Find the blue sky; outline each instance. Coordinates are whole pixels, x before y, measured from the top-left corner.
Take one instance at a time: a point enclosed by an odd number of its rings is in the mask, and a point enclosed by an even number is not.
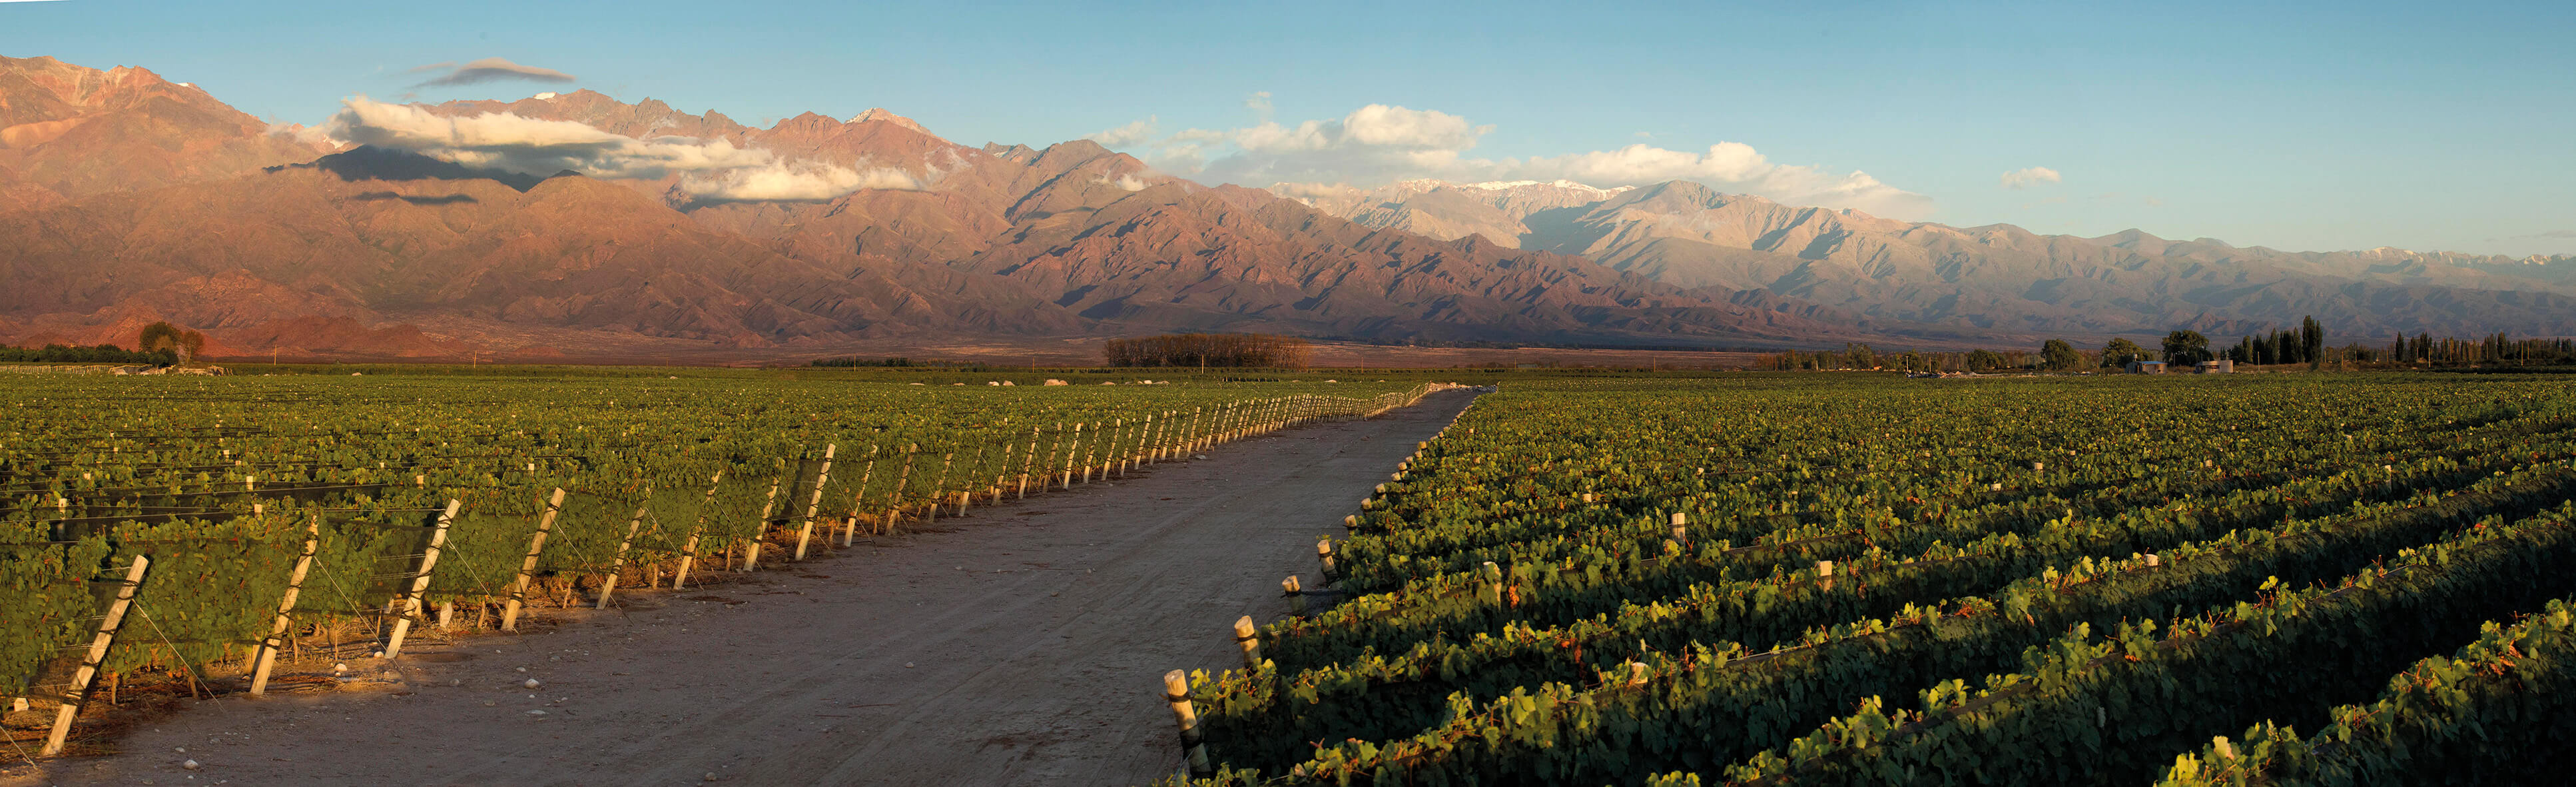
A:
[[[200,86],[253,115],[312,124],[331,116],[344,97],[505,98],[582,87],[760,123],[810,110],[841,117],[883,105],[959,142],[1051,143],[1128,126],[1120,148],[1201,178],[1281,172],[1360,185],[1397,177],[1609,172],[1583,156],[1641,145],[1676,167],[1632,172],[1750,171],[1720,184],[1964,225],[2009,222],[2038,231],[2099,235],[2135,226],[2159,235],[2306,250],[2392,246],[2502,253],[2576,251],[2576,3],[2173,4],[2147,11],[2126,4],[1994,3],[1541,4],[1525,3],[1072,4],[700,3],[187,4],[64,0],[0,4],[0,55],[51,55],[87,66],[139,65]],[[1270,120],[1289,133],[1311,119],[1328,135],[1368,105],[1408,108],[1402,128],[1432,135],[1387,149],[1289,159],[1243,147]],[[509,81],[423,89],[416,65],[490,57],[575,75],[572,85]],[[2046,167],[2060,178],[2007,189],[2004,173]],[[1878,184],[1852,190],[1854,171]]]

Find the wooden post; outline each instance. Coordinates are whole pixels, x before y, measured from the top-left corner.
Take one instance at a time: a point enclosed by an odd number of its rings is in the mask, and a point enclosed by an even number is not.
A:
[[[1121,469],[1120,476],[1124,477],[1137,466],[1145,463],[1152,445],[1156,423],[1155,415],[1149,413],[1140,427],[1136,444],[1126,456],[1126,460]]]
[[[843,535],[841,546],[847,548],[854,544],[857,518],[863,505],[864,493],[873,473],[873,469],[880,446],[872,445],[861,478],[854,487],[852,502],[844,519]]]
[[[1114,454],[1117,433],[1114,429],[1098,435],[1090,449],[1083,457],[1082,472],[1082,483],[1087,484],[1092,482],[1095,469],[1101,470],[1101,476],[1105,481],[1106,475],[1105,468],[1099,464],[1098,459],[1104,455],[1102,445],[1105,439],[1110,454]],[[1115,423],[1123,423],[1123,419],[1114,419]]]
[[[255,696],[263,695],[279,649],[283,646],[284,638],[292,626],[291,613],[296,606],[301,586],[318,551],[319,513],[309,515],[307,534],[302,552],[290,572],[289,583],[283,595],[269,635],[261,641],[254,656],[251,682],[248,693]]]
[[[627,554],[630,550],[632,541],[640,530],[641,522],[649,512],[649,502],[639,506],[630,521],[630,526],[613,559],[611,568],[603,578],[596,609],[605,610],[610,602],[610,598],[620,578]],[[645,491],[645,497],[648,502],[652,492],[648,487]]]
[[[1304,595],[1299,578],[1295,575],[1290,575],[1282,580],[1283,595],[1289,598],[1292,614],[1303,617],[1307,612],[1307,602]]]
[[[1182,453],[1189,453],[1197,450],[1204,439],[1204,433],[1201,426],[1205,416],[1205,407],[1194,407],[1190,419],[1188,431],[1189,439],[1182,449]]]
[[[966,480],[961,482],[961,488],[971,489],[971,483],[981,480],[981,471],[988,466],[987,459],[990,448],[989,444],[979,443],[975,458],[967,469]],[[964,509],[962,504],[956,515],[962,516]]]
[[[773,479],[773,484],[766,494],[764,506],[755,524],[754,532],[745,548],[745,557],[742,571],[755,571],[769,526],[771,514],[777,510],[782,485],[790,480],[789,473],[795,472],[788,468],[783,458],[779,462],[780,474]]]
[[[461,501],[452,498],[445,510],[439,515],[420,563],[409,588],[400,596],[396,608],[398,616],[395,621],[384,652],[384,658],[389,660],[399,657],[403,642],[414,620],[418,618],[423,608],[422,596],[430,584],[432,573],[451,526],[461,507]],[[560,505],[562,492],[559,488],[556,493],[556,506]],[[535,553],[529,555],[529,567],[533,568]]]
[[[1168,457],[1171,437],[1171,427],[1174,411],[1165,409],[1162,413],[1156,428],[1148,455],[1147,464],[1159,463]]]
[[[892,533],[901,513],[903,493],[907,487],[918,449],[917,443],[907,443],[905,450],[905,456],[897,483],[890,494],[888,514],[880,524],[880,533]]]
[[[1676,544],[1688,546],[1688,541],[1686,525],[1688,520],[1683,512],[1674,512],[1670,518],[1672,537]]]
[[[516,619],[524,602],[526,591],[538,562],[542,548],[556,517],[560,513],[565,493],[559,486],[554,491],[542,514],[520,568],[513,581],[509,597],[505,602],[501,630],[514,632]]]
[[[1059,489],[1070,489],[1075,465],[1075,459],[1078,454],[1081,438],[1081,434],[1084,424],[1080,422],[1076,422],[1073,429],[1070,442],[1063,466],[1062,477],[1059,485]]]
[[[1187,766],[1193,778],[1212,776],[1213,771],[1209,764],[1197,718],[1188,694],[1188,676],[1183,670],[1172,670],[1163,677],[1165,697],[1176,717],[1179,729],[1181,744]]]
[[[1030,444],[1025,454],[1021,471],[1018,480],[1017,498],[1025,499],[1029,479],[1033,471],[1038,446],[1042,433],[1042,427],[1033,426]]]
[[[1250,616],[1246,615],[1239,618],[1233,626],[1236,641],[1244,659],[1247,673],[1258,672],[1262,660],[1259,649],[1259,641],[1256,628]]]
[[[87,695],[116,637],[119,628],[142,583],[150,562],[147,556],[137,554],[99,626],[87,651],[82,665],[77,669],[58,709],[55,721],[39,756],[53,756],[61,753],[74,720],[84,704]]]
[[[827,449],[805,512],[799,533],[797,546],[793,559],[799,561],[806,558],[811,535],[814,527],[814,521],[819,514],[819,507],[830,476],[830,469],[837,450],[837,443],[827,444]]]
[[[673,576],[672,590],[684,589],[687,576],[697,558],[697,552],[710,509],[720,487],[723,471],[720,470],[711,476],[710,485],[697,518],[683,546],[681,559]]]
[[[1332,545],[1329,536],[1319,537],[1316,547],[1317,556],[1320,564],[1321,576],[1327,583],[1337,574]]]
[[[938,517],[942,501],[940,499],[946,482],[951,476],[954,466],[955,452],[942,453],[943,465],[937,480],[928,488],[926,496],[929,500],[926,521],[935,522]]]

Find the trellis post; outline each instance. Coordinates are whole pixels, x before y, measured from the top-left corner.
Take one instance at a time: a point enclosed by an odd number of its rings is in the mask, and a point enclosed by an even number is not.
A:
[[[318,551],[318,534],[320,515],[316,513],[308,517],[307,536],[302,551],[290,572],[289,582],[282,598],[269,635],[261,641],[254,659],[253,673],[248,693],[255,696],[264,695],[270,674],[286,635],[292,625],[291,613],[297,604],[301,586]]]
[[[1063,467],[1059,488],[1064,489],[1069,489],[1072,483],[1075,461],[1079,451],[1084,423],[1076,422],[1073,429]]]
[[[96,678],[115,639],[119,628],[136,595],[150,563],[148,556],[137,555],[106,612],[81,665],[76,672],[57,712],[55,721],[41,750],[40,756],[54,756],[62,751],[72,724],[85,702],[89,689]]]
[[[543,545],[562,506],[566,492],[558,486],[553,492],[540,518],[529,548],[523,558],[522,566],[514,577],[509,597],[505,602],[501,630],[514,632],[516,619],[524,602],[525,594],[533,573],[536,569]]]
[[[799,534],[794,560],[800,561],[806,558],[815,518],[819,515],[819,509],[830,475],[830,470],[836,454],[837,443],[827,444],[827,449],[805,512]]]
[[[1020,499],[1025,499],[1029,479],[1034,468],[1035,457],[1042,433],[1042,427],[1032,426],[1032,437],[1027,451],[1024,456],[1023,465],[1018,478],[1016,497]]]
[[[652,490],[648,487],[645,491],[646,503],[641,503],[631,519],[629,530],[619,546],[610,569],[602,582],[596,609],[605,610],[610,602],[610,598],[619,580],[623,565],[632,543],[640,528],[642,522],[649,512],[649,502]]]
[[[1261,663],[1260,646],[1257,630],[1250,616],[1246,615],[1239,618],[1233,626],[1236,641],[1244,659],[1246,672],[1253,673],[1258,671]]]
[[[771,514],[777,510],[779,493],[782,485],[789,479],[789,471],[783,458],[779,460],[780,474],[773,479],[773,484],[768,491],[763,508],[757,520],[753,536],[746,547],[743,572],[755,571],[769,526]]]
[[[386,659],[398,658],[405,637],[414,620],[418,618],[423,608],[422,596],[430,585],[431,575],[452,523],[461,508],[461,501],[452,499],[436,521],[417,571],[410,585],[399,598],[396,606],[397,616],[383,654]],[[558,506],[562,492],[558,489],[556,495]],[[535,559],[532,551],[530,560]]]
[[[881,446],[872,444],[860,479],[854,487],[853,499],[844,522],[841,547],[848,548],[854,544],[857,521],[867,485],[872,478],[874,465]]]
[[[672,590],[678,590],[684,587],[687,576],[697,557],[697,551],[709,511],[720,487],[723,471],[719,470],[710,478],[710,485],[691,531],[682,548],[682,556],[674,576]]]
[[[1212,775],[1198,720],[1188,693],[1188,676],[1183,670],[1173,670],[1165,674],[1163,681],[1165,698],[1176,717],[1185,760],[1193,778]]]
[[[882,524],[879,532],[889,534],[894,532],[894,528],[900,517],[902,508],[902,495],[907,486],[918,449],[917,444],[907,444],[902,468],[898,480],[889,497],[889,511]]]

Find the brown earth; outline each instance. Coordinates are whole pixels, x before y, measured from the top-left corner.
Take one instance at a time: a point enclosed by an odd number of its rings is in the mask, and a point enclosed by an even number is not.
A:
[[[0,784],[697,784],[708,778],[732,784],[1071,785],[1143,784],[1178,766],[1173,719],[1157,696],[1163,671],[1238,666],[1228,626],[1239,614],[1265,621],[1284,615],[1277,582],[1292,572],[1314,577],[1313,539],[1342,530],[1337,523],[1382,475],[1457,415],[1474,394],[1452,390],[1378,420],[1310,426],[1220,448],[1206,460],[1162,464],[1119,479],[987,508],[831,556],[704,589],[621,593],[618,609],[520,635],[483,636],[414,650],[397,664],[350,662],[357,674],[388,678],[377,690],[209,700],[134,733],[119,744],[124,754],[0,770]]]

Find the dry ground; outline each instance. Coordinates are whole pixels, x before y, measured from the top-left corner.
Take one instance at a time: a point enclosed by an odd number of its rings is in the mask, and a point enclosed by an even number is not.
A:
[[[137,731],[119,744],[123,754],[0,770],[0,784],[409,784],[684,785],[714,781],[739,784],[1030,785],[1137,785],[1171,772],[1178,761],[1172,717],[1157,697],[1164,670],[1235,665],[1229,623],[1243,613],[1265,621],[1285,612],[1277,583],[1292,572],[1314,579],[1314,537],[1334,533],[1370,487],[1467,404],[1473,394],[1454,390],[1378,420],[1310,426],[1216,449],[1210,459],[1157,465],[1134,476],[973,511],[969,517],[702,590],[620,593],[622,608],[522,634],[475,637],[420,650],[395,665],[349,664],[358,673],[386,677],[371,689],[207,701]]]

